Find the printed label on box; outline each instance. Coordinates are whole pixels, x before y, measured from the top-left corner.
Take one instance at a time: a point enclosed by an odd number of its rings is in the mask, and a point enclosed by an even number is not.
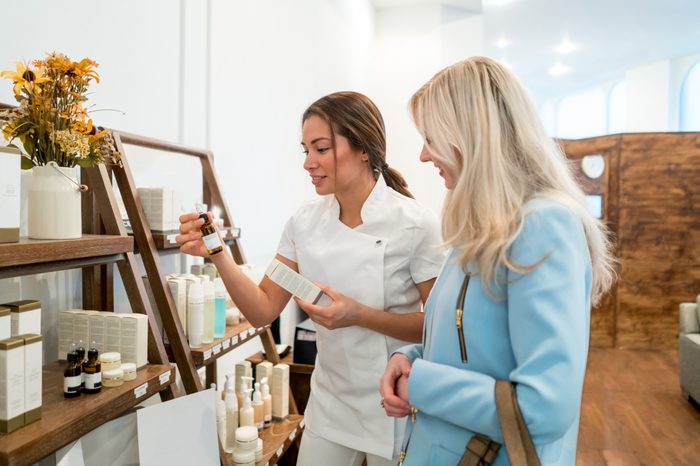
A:
[[[244,331],[239,333],[239,337],[241,341],[246,339],[248,336],[248,332],[246,331]]]
[[[221,351],[222,345],[220,344],[216,344],[212,349],[213,354],[215,355],[220,353]]]
[[[206,350],[203,354],[203,359],[205,360],[209,359],[212,355],[212,350],[210,349],[208,350]]]
[[[222,348],[223,349],[225,350],[229,348],[231,340],[227,339],[221,342]]]
[[[231,345],[235,345],[238,344],[239,340],[239,336],[237,335],[232,337],[231,336],[230,342],[231,340]]]

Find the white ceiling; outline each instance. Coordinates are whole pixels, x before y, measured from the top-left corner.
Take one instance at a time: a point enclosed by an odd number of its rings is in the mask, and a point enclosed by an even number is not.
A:
[[[700,0],[517,0],[506,3],[502,0],[486,0],[483,7],[484,53],[505,60],[539,100],[571,92],[609,80],[620,79],[629,68],[651,62],[700,52]],[[556,49],[566,35],[579,48],[567,54],[560,54]],[[569,72],[558,77],[549,76],[548,69],[558,62],[570,68]],[[496,45],[502,36],[511,42],[506,48],[500,48]]]
[[[580,90],[610,80],[621,79],[627,69],[651,62],[700,52],[700,0],[377,0],[372,0],[375,8],[380,9],[419,4],[455,7],[478,12],[480,2],[483,13],[484,45],[483,53],[505,61],[524,82],[538,102]],[[556,49],[566,36],[577,48],[567,54],[559,53]],[[558,62],[570,70],[558,77],[551,76],[548,70]],[[500,49],[497,44],[502,37],[510,44]]]

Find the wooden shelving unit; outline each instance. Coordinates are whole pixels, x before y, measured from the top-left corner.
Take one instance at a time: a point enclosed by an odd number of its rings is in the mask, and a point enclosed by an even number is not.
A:
[[[259,336],[271,363],[276,364],[280,362],[270,328],[252,328],[248,322],[227,329],[225,337],[197,349],[190,349],[160,263],[160,255],[178,253],[180,249],[168,233],[152,232],[145,217],[124,148],[126,144],[197,157],[201,161],[203,180],[203,200],[210,208],[219,207],[228,233],[224,239],[236,263],[244,265],[245,261],[240,240],[240,231],[233,222],[219,186],[214,167],[212,153],[208,151],[122,132],[114,132],[115,142],[122,156],[123,167],[114,167],[111,174],[103,167],[86,170],[91,184],[95,186],[105,233],[121,235],[126,230],[116,207],[112,185],[112,175],[119,189],[129,220],[136,249],[141,256],[169,345],[170,358],[176,363],[187,393],[194,393],[203,389],[197,371],[197,367],[206,367],[206,388],[217,379],[217,359],[251,338]],[[290,419],[274,423],[263,435],[264,447],[267,459],[259,464],[275,464],[279,458],[299,436],[303,428],[303,416],[299,416],[293,396],[290,392]],[[225,453],[219,444],[221,463],[225,466],[233,465],[231,454]],[[111,212],[107,212],[102,205],[105,199],[109,199]]]
[[[290,414],[284,421],[273,421],[272,425],[261,432],[260,437],[263,441],[263,456],[261,461],[257,462],[256,466],[274,466],[289,448],[293,444],[298,441],[305,426],[303,416],[298,414]]]
[[[150,364],[137,371],[137,379],[126,382],[121,386],[113,388],[103,388],[100,393],[93,395],[82,395],[76,398],[65,399],[62,392],[64,364],[55,362],[44,366],[43,380],[42,419],[7,435],[0,436],[0,464],[9,466],[33,464],[55,451],[121,414],[151,396],[170,386],[175,380],[175,369],[169,365]]]
[[[28,465],[36,462],[95,428],[114,418],[150,396],[159,392],[163,400],[172,399],[176,394],[171,385],[174,380],[174,369],[170,366],[162,341],[156,337],[157,327],[150,307],[145,298],[145,290],[138,276],[133,251],[133,239],[125,235],[85,235],[80,238],[68,240],[35,240],[23,238],[17,243],[0,243],[0,278],[45,272],[81,268],[90,268],[95,265],[117,263],[124,282],[133,312],[148,314],[149,320],[149,359],[152,363],[139,370],[136,379],[116,388],[104,388],[99,394],[70,399],[63,398],[63,365],[57,362],[45,364],[43,373],[42,418],[7,435],[0,435],[0,465]]]

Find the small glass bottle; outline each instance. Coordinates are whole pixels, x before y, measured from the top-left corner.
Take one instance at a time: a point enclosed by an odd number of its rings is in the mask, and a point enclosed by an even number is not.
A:
[[[85,362],[85,355],[86,351],[84,342],[80,339],[76,345],[75,343],[75,351],[78,355],[78,361],[80,365],[81,369],[81,389],[85,388],[85,374],[83,370],[83,366]]]
[[[64,372],[64,397],[67,398],[79,397],[81,393],[81,366],[77,352],[72,351],[67,354],[68,365]]]
[[[88,394],[95,394],[100,392],[102,387],[102,381],[101,364],[98,358],[98,351],[94,342],[88,352],[88,360],[83,366],[83,370],[85,378],[85,385],[83,391]]]
[[[200,227],[200,231],[203,237],[203,239],[209,255],[213,255],[222,252],[223,248],[221,241],[215,228],[210,221],[207,213],[200,213],[198,216],[204,220],[204,224]]]

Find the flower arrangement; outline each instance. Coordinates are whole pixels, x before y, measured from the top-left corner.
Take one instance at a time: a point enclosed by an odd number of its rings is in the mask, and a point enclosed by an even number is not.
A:
[[[65,54],[49,53],[44,60],[36,60],[29,66],[17,61],[16,71],[3,71],[0,76],[13,80],[15,100],[20,104],[16,107],[0,110],[0,128],[5,138],[10,142],[18,139],[23,147],[22,168],[26,169],[54,162],[60,167],[93,166],[106,162],[119,164],[119,155],[110,131],[95,127],[84,105],[87,99],[86,94],[91,81],[99,82],[99,76],[95,69],[99,64],[87,58],[77,62],[71,61]]]

